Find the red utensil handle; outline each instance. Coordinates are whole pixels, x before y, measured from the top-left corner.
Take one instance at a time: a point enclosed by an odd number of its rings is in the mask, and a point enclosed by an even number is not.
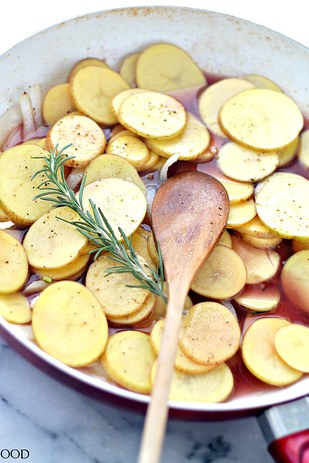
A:
[[[272,442],[269,446],[269,450],[275,460],[279,463],[309,463],[309,429],[290,435],[284,437],[276,440]]]

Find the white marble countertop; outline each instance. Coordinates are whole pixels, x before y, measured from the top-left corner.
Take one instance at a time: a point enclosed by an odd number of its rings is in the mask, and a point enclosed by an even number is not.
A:
[[[107,401],[99,401],[75,391],[39,370],[17,353],[0,337],[0,462],[22,461],[22,459],[6,458],[8,452],[1,453],[3,449],[26,449],[30,456],[23,459],[30,463],[131,463],[136,462],[143,423],[143,414],[115,406]],[[266,446],[255,417],[223,421],[201,421],[173,420],[169,421],[162,462],[175,463],[233,463],[272,463],[272,458],[267,454]],[[109,2],[100,0],[77,0],[70,2],[55,0],[49,4],[31,0],[24,2],[11,0],[0,5],[0,54],[29,35],[57,22],[89,12],[111,7]],[[202,8],[227,13],[259,23],[283,33],[309,46],[309,38],[306,15],[302,14],[302,3],[298,0],[293,1],[293,12],[290,4],[281,4],[279,12],[277,2],[258,2],[219,0],[203,0]],[[173,1],[115,1],[112,7],[152,4],[161,4],[201,7],[201,0]]]

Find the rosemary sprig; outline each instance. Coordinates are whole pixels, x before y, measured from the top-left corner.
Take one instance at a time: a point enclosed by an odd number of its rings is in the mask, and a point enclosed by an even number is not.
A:
[[[64,175],[64,163],[68,160],[74,158],[74,156],[67,156],[64,152],[71,145],[67,145],[59,151],[57,145],[46,157],[42,157],[45,161],[45,166],[39,171],[34,174],[33,178],[43,173],[46,178],[37,188],[42,192],[34,197],[34,200],[40,199],[54,203],[55,207],[60,207],[65,206],[75,211],[79,216],[79,220],[67,222],[72,225],[93,244],[98,247],[90,251],[96,259],[103,251],[107,251],[111,254],[110,258],[119,264],[107,270],[106,274],[119,273],[132,273],[137,280],[142,283],[139,285],[129,285],[133,288],[144,288],[161,297],[165,303],[167,299],[163,291],[164,276],[163,261],[160,247],[158,242],[159,267],[155,271],[150,267],[141,264],[136,254],[132,245],[132,239],[127,237],[119,226],[118,230],[121,235],[123,242],[117,239],[113,230],[101,209],[90,199],[90,210],[85,210],[83,203],[83,196],[85,184],[85,177],[83,178],[78,195],[75,194],[73,190],[69,188]]]

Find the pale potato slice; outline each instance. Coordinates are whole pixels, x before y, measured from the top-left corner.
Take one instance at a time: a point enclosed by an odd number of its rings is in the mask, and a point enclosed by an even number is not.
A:
[[[148,266],[154,270],[156,269],[156,265],[153,261],[149,253],[148,246],[148,240],[152,234],[152,232],[142,227],[139,227],[132,236],[131,239],[132,246],[135,252],[139,255],[143,257],[147,263]]]
[[[81,253],[87,242],[87,238],[77,231],[74,226],[67,222],[71,222],[79,219],[79,215],[74,211],[67,207],[58,207],[49,212],[36,221],[29,229],[24,239],[23,243],[30,265],[36,268],[40,268],[57,269],[73,262]]]
[[[0,230],[0,294],[14,293],[23,287],[27,280],[28,274],[28,263],[25,251],[23,247],[19,241],[4,230]]]
[[[207,150],[210,142],[210,135],[206,127],[191,113],[187,113],[187,120],[186,125],[182,133],[176,137],[170,140],[163,140],[147,139],[145,140],[148,147],[156,153],[164,157],[170,157],[178,153],[178,159],[181,160],[187,161],[195,159]]]
[[[40,146],[45,149],[47,149],[46,141],[46,137],[45,137],[43,138],[42,138],[35,143],[36,145]]]
[[[71,84],[71,82],[76,73],[82,69],[86,68],[90,66],[94,67],[105,68],[110,69],[108,65],[103,61],[97,58],[86,58],[79,61],[75,64],[71,70],[69,75],[68,80]]]
[[[195,276],[191,285],[191,289],[195,292],[209,298],[216,299],[226,299],[234,296],[242,290],[246,282],[246,268],[242,260],[235,251],[225,246],[217,245]]]
[[[217,158],[219,169],[227,176],[235,180],[246,182],[255,182],[263,179],[275,171],[279,163],[279,156],[275,153],[264,154],[258,153],[233,142],[227,142],[220,149]]]
[[[186,52],[173,44],[163,43],[152,45],[144,50],[138,59],[136,70],[136,81],[138,87],[160,92],[165,92],[193,87],[202,86],[206,84],[206,79],[203,73],[197,66]]]
[[[298,153],[298,158],[300,163],[308,169],[309,169],[309,130],[307,129],[302,133],[300,137],[300,141]]]
[[[227,230],[225,230],[221,236],[220,239],[217,244],[225,246],[229,248],[232,248],[232,241],[231,236]]]
[[[115,234],[117,239],[122,239],[120,234],[119,227],[122,229],[126,236],[130,236],[138,227],[142,222],[146,213],[147,205],[145,196],[139,187],[133,183],[119,178],[106,178],[87,185],[84,189],[83,200],[83,205],[86,210],[91,210],[89,199],[103,212]]]
[[[153,232],[148,238],[147,244],[148,248],[148,251],[151,258],[156,265],[160,264],[159,263],[158,253],[154,237]]]
[[[142,53],[133,53],[126,57],[123,61],[121,65],[119,73],[123,78],[131,87],[135,87],[136,85],[136,70],[137,62],[141,54]]]
[[[282,92],[282,91],[278,85],[270,79],[262,75],[254,74],[249,74],[244,76],[244,80],[245,79],[250,82],[256,87],[261,88],[263,88],[275,91]]]
[[[119,178],[123,180],[129,181],[139,187],[141,191],[145,194],[146,192],[146,188],[143,182],[139,176],[137,170],[126,160],[117,156],[110,155],[104,154],[105,155],[99,156],[89,163],[85,170],[85,177],[86,175],[85,185],[88,185],[99,180],[107,178]]]
[[[273,151],[283,148],[291,143],[299,134],[303,126],[303,117],[300,110],[293,100],[283,93],[271,90],[258,88],[253,88],[239,93],[228,100],[223,106],[219,114],[219,123],[222,130],[229,138],[246,147],[255,150],[264,152]]]
[[[179,345],[186,355],[192,360],[198,363],[209,365],[223,362],[233,356],[239,348],[240,340],[240,330],[238,322],[235,316],[223,305],[215,302],[203,302],[193,306],[188,313],[183,319],[179,340]]]
[[[277,354],[282,358],[282,360],[292,368],[305,373],[309,373],[309,328],[303,325],[295,324],[290,324],[282,327],[277,331],[274,337],[274,343]]]
[[[309,181],[299,175],[292,173],[281,172],[273,174],[262,182],[257,185],[255,194],[255,198],[257,213],[262,222],[269,228],[274,231],[280,236],[284,238],[295,238],[301,240],[309,240],[309,204],[307,199],[309,195]]]
[[[277,285],[269,285],[265,287],[248,286],[244,289],[240,295],[235,298],[236,302],[251,312],[255,313],[259,313],[268,312],[274,310],[278,305],[280,301],[280,291]]]
[[[41,139],[39,138],[32,138],[28,140],[23,142],[24,145],[33,144],[37,144],[37,142]]]
[[[257,215],[251,221],[246,223],[239,227],[237,227],[237,231],[248,236],[257,237],[257,238],[266,239],[273,239],[278,238],[278,234],[264,225]]]
[[[104,152],[106,144],[106,139],[103,131],[98,124],[88,117],[81,115],[70,115],[62,118],[52,127],[47,136],[47,145],[48,149],[55,150],[56,147],[63,147],[69,144],[73,144],[65,150],[68,156],[74,156],[74,159],[70,159],[65,162],[65,165],[72,167],[84,167],[93,159],[100,154]]]
[[[87,263],[88,263],[91,255],[87,253],[77,257],[75,260],[62,267],[56,268],[32,268],[33,272],[42,277],[48,277],[55,281],[68,279],[80,274],[86,267]]]
[[[49,89],[44,98],[42,108],[42,112],[43,118],[48,126],[54,125],[57,121],[65,116],[75,110],[75,108],[71,96],[69,83],[64,83],[53,86]]]
[[[137,325],[142,322],[143,322],[151,316],[153,312],[156,297],[154,294],[150,293],[146,298],[145,302],[143,303],[138,311],[130,315],[123,317],[114,318],[110,316],[108,318],[109,322],[110,322],[115,326],[128,326]]]
[[[221,129],[218,121],[219,113],[222,107],[231,97],[244,90],[254,88],[255,85],[243,79],[235,78],[227,78],[213,84],[206,88],[200,96],[198,104],[199,106],[199,112],[202,119],[210,130],[215,134],[221,137],[225,137],[225,133]]]
[[[107,317],[111,317],[114,320],[132,315],[141,309],[151,291],[144,288],[132,288],[127,285],[138,285],[141,283],[130,273],[115,273],[107,274],[108,269],[112,269],[120,265],[111,259],[109,254],[104,254],[94,261],[89,267],[86,278],[86,286],[98,299]],[[139,259],[147,272],[147,264],[139,255]]]
[[[19,293],[14,293],[10,294],[0,294],[0,315],[6,320],[11,323],[16,324],[25,324],[30,322],[32,318],[32,312],[29,306],[27,299],[23,294]]]
[[[114,135],[113,134],[109,140],[108,139],[109,143],[110,143],[117,139],[117,138],[125,135],[126,136],[131,136],[139,138],[139,136],[130,131],[126,129],[122,129],[118,131],[116,131],[116,133]],[[121,125],[120,127],[122,127]]]
[[[265,317],[257,320],[249,326],[244,336],[242,344],[242,357],[246,366],[251,373],[263,382],[276,386],[285,386],[298,380],[303,374],[290,367],[280,358],[276,352],[274,344],[274,338],[276,333],[280,328],[289,324],[286,319],[273,317]]]
[[[270,280],[278,273],[280,266],[280,255],[276,251],[267,249],[259,249],[246,243],[238,237],[232,236],[233,248],[242,259],[246,267],[247,275],[246,284],[258,284]]]
[[[294,253],[295,253],[302,250],[309,250],[309,240],[303,241],[298,241],[294,239],[292,241],[292,246]]]
[[[309,250],[301,250],[288,258],[283,267],[281,274],[281,282],[284,291],[290,300],[292,302],[306,312],[309,313]]]
[[[237,203],[231,204],[227,221],[227,228],[237,228],[250,221],[256,216],[256,209],[254,201],[251,199]]]
[[[212,369],[217,365],[202,365],[190,360],[178,346],[174,363],[174,368],[177,370],[187,374],[199,374],[204,373]],[[150,336],[150,342],[153,349],[156,355],[159,355],[161,343],[162,342],[164,327],[164,319],[161,319],[154,325],[151,331]]]
[[[248,235],[244,234],[242,234],[242,238],[246,243],[250,244],[250,245],[260,249],[270,249],[274,248],[280,244],[282,240],[282,238],[281,237],[269,238],[261,238]]]
[[[163,301],[161,297],[156,297],[153,313],[152,318],[155,320],[160,320],[160,319],[165,317],[166,315],[167,304]],[[185,302],[184,301],[183,311],[184,313],[190,309],[192,307],[193,303],[189,295],[186,295]],[[168,299],[168,286],[166,282],[164,282],[163,289],[164,296],[165,295]]]
[[[9,218],[1,208],[0,209],[0,222],[6,222],[10,220]]]
[[[296,156],[298,147],[300,141],[300,137],[297,137],[294,141],[287,146],[281,149],[282,150],[277,150],[276,153],[278,155],[279,159],[279,167],[288,165]]]
[[[38,199],[34,201],[34,196],[40,192],[36,188],[48,179],[43,172],[33,178],[34,174],[44,168],[46,162],[43,158],[47,156],[48,152],[44,149],[36,145],[19,145],[2,153],[0,157],[0,206],[9,218],[15,223],[19,225],[30,225],[41,216],[52,208],[52,203]]]
[[[119,93],[129,88],[127,82],[117,73],[109,69],[90,66],[80,70],[75,74],[71,80],[71,92],[74,103],[77,109],[91,118],[95,121],[102,124],[111,125],[115,124],[117,120],[113,113],[111,103],[114,97]]]
[[[96,360],[104,351],[108,338],[108,328],[106,318],[98,301],[89,290],[79,283],[71,281],[63,281],[52,284],[41,293],[33,308],[32,325],[35,340],[44,351],[64,363],[73,367],[82,367]]]
[[[136,88],[130,88],[119,93],[114,97],[111,103],[115,116],[118,118],[118,114],[119,114],[122,103],[126,100],[131,96],[140,93],[145,93],[150,91],[142,89]]]
[[[142,170],[145,172],[149,170],[154,170],[160,159],[160,156],[152,151],[150,151],[150,155],[148,161],[142,166]]]
[[[174,98],[170,96],[153,92],[145,92],[133,95],[125,100],[121,106],[118,114],[119,122],[128,129],[135,133],[146,138],[167,139],[173,138],[177,136],[184,130],[186,123],[187,115],[183,105]]]
[[[120,135],[115,139],[107,144],[106,154],[115,155],[121,157],[125,159],[138,170],[142,170],[145,163],[147,163],[150,158],[150,152],[146,144],[142,140],[137,137],[133,135]]]
[[[110,337],[102,359],[102,364],[110,378],[118,384],[132,391],[144,394],[149,394],[151,389],[150,376],[151,367],[156,358],[149,341],[149,335],[136,331],[122,331],[115,334]]]

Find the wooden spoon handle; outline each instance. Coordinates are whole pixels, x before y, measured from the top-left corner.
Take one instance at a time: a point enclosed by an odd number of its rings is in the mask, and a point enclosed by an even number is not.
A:
[[[168,398],[173,372],[174,362],[177,350],[178,340],[182,317],[182,312],[187,291],[187,289],[179,288],[179,285],[174,286],[170,284],[169,291],[169,300],[167,308],[167,313],[165,321],[163,338],[162,340],[154,385],[150,403],[147,410],[138,463],[159,463],[161,455],[168,413]]]

